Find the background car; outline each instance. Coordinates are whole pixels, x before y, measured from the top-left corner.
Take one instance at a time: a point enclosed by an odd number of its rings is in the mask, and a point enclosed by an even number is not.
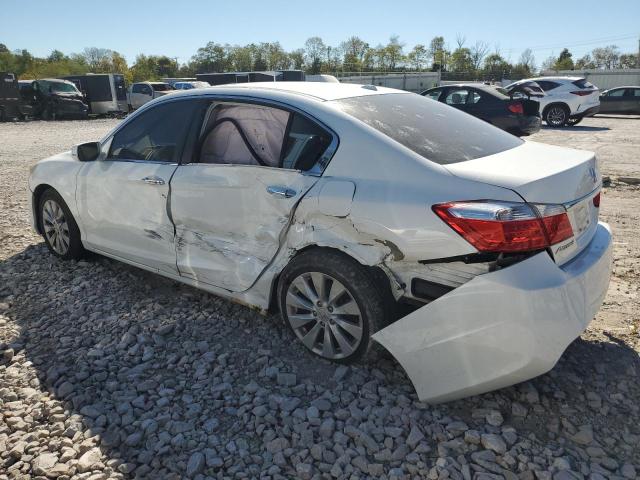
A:
[[[599,113],[640,114],[640,86],[629,86],[627,87],[620,87],[607,90],[602,92],[600,96],[600,108]]]
[[[302,347],[320,358],[343,363],[375,357],[375,341],[386,348],[406,370],[423,401],[443,401],[486,391],[522,381],[551,369],[567,346],[588,326],[606,293],[610,277],[612,244],[608,226],[598,221],[601,180],[594,153],[526,142],[459,110],[411,93],[380,87],[313,82],[272,82],[178,92],[139,109],[100,141],[82,144],[34,165],[29,180],[33,224],[52,254],[61,259],[78,259],[87,249],[266,311],[279,311]]]
[[[20,94],[25,105],[24,109],[25,113],[36,118],[40,118],[44,120],[50,120],[60,118],[73,118],[86,119],[88,115],[88,107],[82,94],[72,82],[59,79],[41,79],[30,81],[19,81]]]
[[[209,83],[202,81],[181,81],[173,84],[173,88],[177,90],[188,90],[196,88],[203,88],[210,87]]]
[[[494,87],[487,85],[475,83],[442,86],[429,89],[420,94],[426,97],[442,102],[472,115],[513,134],[519,136],[526,136],[537,132],[540,128],[541,122],[538,102],[524,98],[512,98]]]
[[[533,81],[539,85],[546,95],[539,98],[542,119],[551,127],[562,127],[566,125],[577,125],[583,118],[592,116],[598,112],[600,107],[599,89],[582,77],[568,77],[550,76],[527,79],[515,82],[505,87],[508,91],[524,83]]]
[[[167,83],[163,82],[137,82],[130,86],[127,93],[127,98],[129,110],[133,110],[137,109],[146,103],[154,99],[172,92],[175,91],[173,87]]]

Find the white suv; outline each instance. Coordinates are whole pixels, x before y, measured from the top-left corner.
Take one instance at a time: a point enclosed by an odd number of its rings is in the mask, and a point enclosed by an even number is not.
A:
[[[598,113],[600,106],[599,89],[582,77],[539,77],[519,81],[508,85],[505,89],[510,90],[520,84],[533,81],[537,83],[545,93],[544,97],[535,98],[540,104],[540,112],[543,120],[551,127],[561,127],[565,125],[576,125],[585,117],[592,116]]]

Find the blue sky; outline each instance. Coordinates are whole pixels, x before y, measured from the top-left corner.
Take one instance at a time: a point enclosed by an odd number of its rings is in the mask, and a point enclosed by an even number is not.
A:
[[[357,35],[373,46],[386,42],[391,35],[398,35],[408,49],[417,43],[427,44],[434,35],[443,35],[450,48],[455,46],[457,34],[465,35],[468,47],[478,40],[486,41],[493,49],[497,46],[505,57],[515,62],[524,48],[532,48],[538,65],[551,54],[557,55],[564,46],[568,47],[576,58],[598,46],[617,44],[623,52],[637,52],[640,33],[640,0],[579,1],[495,2],[459,0],[455,2],[406,0],[398,2],[370,0],[351,3],[345,0],[317,0],[313,2],[270,0],[218,1],[192,0],[113,0],[94,2],[90,0],[30,1],[0,0],[0,42],[12,49],[26,48],[35,55],[46,56],[54,47],[66,53],[80,52],[86,47],[105,47],[121,52],[131,64],[138,53],[169,55],[185,63],[197,49],[209,41],[237,44],[265,41],[279,41],[286,50],[302,47],[307,37],[319,35],[328,45],[337,45],[350,35]]]

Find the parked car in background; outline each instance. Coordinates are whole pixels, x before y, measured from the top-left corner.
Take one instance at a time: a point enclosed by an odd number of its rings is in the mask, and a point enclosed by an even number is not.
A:
[[[66,80],[72,81],[83,94],[86,102],[89,108],[89,113],[93,115],[112,115],[119,116],[128,112],[127,95],[124,77],[122,74],[87,74],[63,77]]]
[[[163,82],[139,82],[131,85],[128,90],[127,97],[129,110],[135,110],[151,100],[175,91],[173,87],[167,83]]]
[[[538,132],[541,125],[538,102],[523,98],[514,99],[494,87],[478,83],[441,86],[429,89],[421,93],[421,95],[446,104],[468,113],[517,136],[525,136]]]
[[[600,109],[599,113],[636,114],[640,114],[640,86],[626,86],[624,87],[618,87],[603,91],[600,96]]]
[[[588,326],[608,290],[613,246],[608,226],[598,221],[602,180],[594,153],[524,141],[455,108],[408,92],[379,87],[317,82],[271,82],[177,92],[140,108],[99,141],[82,144],[34,165],[29,180],[32,221],[52,254],[64,260],[77,259],[87,249],[267,311],[278,310],[296,338],[313,354],[339,363],[369,358],[375,341],[385,347],[406,370],[422,401],[438,402],[480,393],[529,379],[551,369],[567,347]]]
[[[35,118],[40,118],[44,120],[53,120],[61,118],[74,118],[85,119],[88,115],[88,106],[84,101],[84,97],[75,84],[67,80],[55,79],[37,79],[39,80],[19,81],[19,86],[22,99],[26,107],[25,111],[29,111],[30,115]]]
[[[177,90],[188,90],[196,88],[206,88],[212,86],[208,82],[202,81],[181,81],[173,83],[173,88]]]
[[[21,109],[21,100],[18,81],[16,76],[12,73],[6,72],[0,72],[0,122],[8,121],[23,117]]]
[[[524,83],[533,81],[541,87],[546,96],[539,98],[542,119],[546,122],[548,126],[557,128],[567,125],[577,125],[583,118],[595,115],[600,110],[599,89],[582,77],[565,77],[552,76],[527,79],[515,82],[505,87],[506,90],[510,90]]]

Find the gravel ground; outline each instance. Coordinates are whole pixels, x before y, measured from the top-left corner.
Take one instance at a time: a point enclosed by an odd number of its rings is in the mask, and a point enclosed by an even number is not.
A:
[[[30,232],[26,200],[26,181],[30,165],[73,144],[98,138],[118,121],[0,123],[0,461],[0,479],[225,478],[332,478],[527,479],[636,478],[640,469],[639,302],[640,246],[638,205],[640,188],[618,179],[639,174],[640,120],[598,117],[561,132],[545,129],[535,136],[535,140],[597,150],[611,182],[603,197],[602,216],[612,224],[616,241],[614,276],[605,305],[584,335],[573,343],[553,371],[529,382],[484,395],[432,407],[418,401],[409,380],[391,358],[372,366],[338,367],[308,355],[277,318],[264,318],[246,308],[105,258],[95,257],[76,263],[62,263],[48,254],[40,238]]]

